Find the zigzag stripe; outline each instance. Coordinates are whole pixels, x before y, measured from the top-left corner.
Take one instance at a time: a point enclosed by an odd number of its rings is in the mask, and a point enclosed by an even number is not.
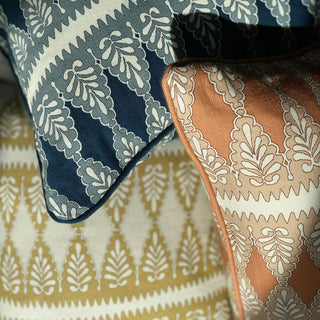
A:
[[[71,305],[62,305],[61,303],[57,306],[51,305],[50,308],[46,302],[42,307],[38,302],[34,305],[28,305],[13,301],[6,298],[0,298],[0,306],[1,314],[4,319],[16,319],[17,314],[23,314],[21,319],[38,320],[53,319],[57,320],[68,319],[77,319],[82,320],[102,317],[104,318],[107,314],[110,318],[119,317],[123,314],[127,317],[132,313],[135,317],[139,311],[140,314],[146,312],[150,314],[153,309],[156,313],[160,309],[171,308],[173,307],[189,305],[193,302],[202,301],[211,298],[220,294],[226,289],[225,278],[224,273],[220,272],[210,277],[199,282],[194,281],[189,283],[184,287],[179,288],[176,286],[172,288],[170,286],[166,291],[162,290],[160,293],[148,294],[144,297],[141,295],[138,297],[133,296],[130,300],[126,297],[123,301],[111,298],[107,303],[103,300],[99,305],[97,302],[90,304],[87,300],[85,304],[80,304],[71,303]]]
[[[25,165],[28,171],[32,168],[35,169],[38,167],[38,162],[35,151],[33,145],[29,144],[28,146],[24,146],[20,148],[17,146],[11,145],[5,146],[7,145],[0,145],[0,168],[7,169],[23,169]]]
[[[217,190],[216,193],[217,200],[220,206],[224,211],[228,210],[232,213],[236,213],[241,220],[245,216],[248,220],[253,215],[257,222],[262,215],[268,222],[270,217],[274,217],[277,220],[281,214],[287,222],[292,214],[298,219],[302,211],[308,215],[313,207],[316,213],[320,211],[320,183],[318,183],[318,187],[315,186],[311,180],[307,191],[305,187],[301,182],[298,195],[294,191],[291,187],[288,197],[286,197],[284,193],[280,193],[279,199],[277,199],[272,195],[270,196],[270,200],[266,201],[261,193],[257,202],[251,194],[246,201],[242,196],[237,200],[233,195],[229,200],[228,196],[222,196]]]
[[[116,1],[100,1],[98,4],[92,3],[91,8],[85,8],[84,13],[77,12],[75,20],[69,19],[69,25],[62,25],[61,32],[56,30],[55,38],[50,38],[48,42],[48,47],[43,47],[43,53],[40,54],[38,59],[36,59],[35,64],[29,75],[30,81],[27,90],[27,99],[30,105],[37,91],[45,78],[46,71],[51,69],[50,65],[55,63],[57,57],[62,58],[63,49],[70,53],[70,46],[72,45],[76,47],[79,39],[84,39],[85,32],[90,33],[91,31],[91,27],[98,27],[98,21],[101,20],[105,21],[106,14],[114,18],[115,10],[122,11],[122,6],[129,6],[129,0],[118,0]],[[89,15],[95,17],[95,19],[88,19]]]

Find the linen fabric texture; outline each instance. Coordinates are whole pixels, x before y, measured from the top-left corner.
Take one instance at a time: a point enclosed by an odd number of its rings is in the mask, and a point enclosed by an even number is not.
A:
[[[201,183],[199,174],[178,139],[157,152],[148,160],[136,168],[111,197],[91,218],[81,223],[61,225],[49,218],[45,204],[33,140],[32,124],[16,96],[16,91],[6,87],[6,91],[12,93],[12,98],[1,101],[0,118],[0,320],[43,319],[66,319],[70,320],[103,319],[132,320],[136,319],[151,320],[208,318],[219,320],[232,320],[223,268],[205,191]]]
[[[48,211],[55,220],[66,222],[78,222],[89,216],[108,199],[121,182],[138,162],[147,158],[152,150],[172,139],[174,135],[172,121],[163,97],[160,84],[165,66],[185,57],[207,56],[235,58],[256,55],[268,55],[298,47],[312,40],[317,22],[318,2],[306,1],[299,2],[265,1],[196,1],[122,0],[108,1],[88,0],[82,1],[0,0],[0,45],[4,53],[9,57],[33,120],[37,153],[40,163],[43,188]],[[231,47],[237,43],[237,51]]]
[[[233,280],[233,286],[229,291],[238,319],[320,319],[320,253],[319,249],[320,221],[320,108],[320,49],[317,47],[293,56],[259,61],[227,63],[212,61],[189,61],[168,67],[163,79],[163,88],[178,132],[188,152],[197,166],[206,185],[216,216],[216,221],[224,246],[223,251],[226,258],[226,271]]]

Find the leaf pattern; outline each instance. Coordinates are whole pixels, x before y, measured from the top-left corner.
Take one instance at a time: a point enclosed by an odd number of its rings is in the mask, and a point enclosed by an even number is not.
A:
[[[7,224],[10,224],[14,218],[13,213],[14,215],[14,205],[16,201],[18,193],[18,189],[15,178],[11,177],[1,176],[0,179],[0,196],[2,207],[2,213]]]
[[[127,83],[128,87],[139,95],[142,95],[146,93],[150,90],[150,82],[149,84],[150,75],[144,55],[143,51],[138,40],[134,38],[131,29],[127,28],[120,29],[118,28],[114,30],[110,30],[110,33],[105,37],[100,40],[99,45],[102,65],[109,70],[112,75],[119,77],[120,81]],[[110,21],[109,24],[110,26],[114,25],[114,22]]]
[[[113,136],[114,141],[113,145],[116,152],[116,156],[119,160],[119,164],[121,168],[125,168],[135,155],[136,155],[147,145],[140,137],[136,136],[133,132],[128,132],[125,128],[121,128],[118,124],[113,128],[114,138]]]
[[[20,32],[19,33],[17,29],[14,29],[14,32],[11,32],[9,38],[9,42],[11,46],[11,50],[12,50],[17,68],[22,70],[23,72],[25,68],[25,63],[27,59],[28,55],[28,45],[26,40],[26,36],[22,31]]]
[[[145,251],[146,258],[143,262],[143,266],[142,268],[143,272],[147,274],[147,278],[149,282],[153,282],[163,280],[169,267],[169,261],[168,261],[165,249],[162,243],[163,242],[158,231],[153,229],[150,234],[150,239],[147,241],[148,245]]]
[[[184,319],[189,320],[206,320],[206,317],[204,311],[202,309],[198,309],[196,310],[188,311],[186,314],[186,318]]]
[[[3,287],[5,291],[8,291],[14,294],[18,294],[20,290],[22,284],[18,261],[17,261],[15,252],[10,244],[6,248],[2,254],[1,260],[0,271],[0,279]]]
[[[271,264],[276,265],[276,273],[282,276],[289,270],[287,266],[291,261],[293,255],[293,251],[292,244],[294,243],[294,239],[291,238],[287,229],[281,227],[273,228],[266,227],[261,230],[262,237],[258,239],[258,241],[266,252]]]
[[[179,192],[178,193],[181,202],[184,206],[187,211],[192,209],[193,206],[196,199],[197,191],[199,184],[198,174],[196,168],[191,162],[185,162],[181,161],[175,171],[176,172],[175,177],[176,183],[176,187]]]
[[[2,113],[2,117],[0,119],[0,137],[5,138],[11,137],[11,138],[15,139],[19,136],[20,132],[22,129],[22,125],[16,112],[17,112],[15,107],[14,106],[15,102],[12,102],[8,107],[4,107],[5,111]]]
[[[288,27],[290,24],[290,1],[288,0],[262,0],[270,11],[273,16],[276,17],[278,24],[284,27]]]
[[[78,237],[78,242],[74,243],[74,246],[71,248],[69,258],[67,265],[66,273],[67,273],[66,279],[69,284],[70,291],[75,292],[80,292],[84,293],[88,291],[89,285],[92,278],[93,273],[90,269],[91,267],[87,261],[87,257],[86,250]]]
[[[150,165],[146,166],[141,179],[141,186],[144,196],[145,200],[148,205],[150,209],[151,213],[157,212],[161,202],[162,201],[166,191],[168,175],[165,172],[163,165],[159,164],[154,165]]]
[[[90,198],[92,203],[97,203],[104,195],[117,178],[119,174],[117,171],[113,170],[108,167],[103,165],[101,162],[95,161],[91,158],[87,159],[81,159],[78,163],[79,167],[77,171],[84,185],[86,185],[86,192]]]
[[[288,115],[291,119],[291,123],[287,125],[287,130],[293,131],[295,144],[292,148],[294,152],[293,156],[294,160],[298,161],[302,161],[301,167],[303,171],[307,173],[311,171],[314,166],[320,166],[320,139],[318,135],[319,127],[313,124],[311,118],[305,114],[302,110],[292,107],[289,110]]]
[[[270,314],[270,320],[283,320],[288,319],[296,320],[305,318],[309,318],[308,311],[307,313],[306,307],[301,301],[301,300],[293,290],[289,286],[289,288],[277,286],[273,296],[271,297],[270,302],[273,300],[275,307]]]
[[[200,245],[198,241],[197,235],[191,224],[187,222],[183,236],[182,245],[180,249],[179,259],[178,266],[182,269],[182,273],[185,277],[193,274],[197,272],[200,266],[200,261],[201,263],[200,256],[201,250]]]
[[[57,96],[54,100],[51,94],[45,93],[41,99],[39,104],[34,103],[34,117],[39,134],[52,145],[56,147],[59,151],[63,151],[66,157],[69,158],[74,157],[77,152],[80,148],[80,144],[77,138],[77,133],[74,127],[74,122],[70,115],[69,109],[63,106],[61,100]]]
[[[128,284],[128,279],[132,274],[133,272],[128,262],[128,258],[126,250],[124,245],[120,238],[115,238],[114,242],[110,248],[110,256],[108,257],[106,262],[104,278],[110,281],[109,286],[112,290],[112,288],[122,287]]]
[[[41,245],[34,251],[33,255],[32,262],[30,266],[30,278],[29,283],[32,288],[32,291],[37,295],[45,294],[49,296],[53,294],[56,288],[57,283],[56,280],[56,275],[55,277],[53,266],[50,260],[50,257],[46,251],[48,250]]]
[[[53,19],[51,14],[52,8],[45,1],[41,0],[27,0],[23,2],[23,7],[21,7],[27,11],[25,14],[27,18],[27,22],[29,26],[29,32],[34,36],[40,38],[44,33],[47,26],[51,24]]]
[[[63,78],[66,82],[65,93],[65,97],[72,100],[74,106],[81,107],[85,112],[89,112],[94,119],[99,119],[103,125],[111,127],[116,124],[115,117],[115,113],[113,109],[113,101],[110,95],[110,89],[107,84],[107,79],[102,73],[102,71],[100,67],[96,65],[85,66],[83,60],[78,60],[78,59],[73,62],[72,67],[64,71]]]
[[[152,141],[154,139],[165,130],[168,126],[172,124],[171,116],[168,112],[165,107],[161,106],[159,102],[155,100],[152,97],[146,101],[146,112],[147,116],[146,121],[147,127],[148,125],[147,131],[149,135],[149,141]]]
[[[40,177],[36,176],[33,176],[31,180],[31,186],[27,189],[28,195],[29,201],[30,199],[31,208],[30,213],[31,211],[34,215],[35,220],[38,225],[41,225],[42,223],[47,217],[47,216],[43,214],[46,213],[46,207],[44,199],[43,194],[42,186]]]
[[[221,6],[222,10],[224,13],[229,15],[230,19],[234,22],[240,22],[246,24],[252,24],[254,25],[258,23],[257,6],[256,8],[255,1],[253,0],[226,0],[228,1],[221,0],[217,0],[217,5]]]
[[[259,187],[265,184],[270,185],[276,184],[280,178],[280,171],[282,167],[282,157],[277,155],[276,146],[270,142],[268,136],[262,133],[258,125],[246,123],[240,124],[239,122],[241,133],[243,136],[240,141],[239,147],[241,163],[235,167],[239,170],[241,174],[245,175],[253,186]],[[237,121],[242,123],[243,119]],[[234,133],[235,138],[238,134]]]
[[[129,9],[133,12],[140,11],[137,19],[132,19],[132,25],[136,32],[138,32],[142,41],[146,43],[148,49],[156,52],[159,57],[163,59],[166,64],[173,63],[176,59],[176,52],[185,46],[181,35],[181,31],[171,17],[171,11],[164,1],[163,4],[153,0],[150,3],[149,9],[139,11],[139,6],[143,8],[143,1],[138,1],[136,7]]]

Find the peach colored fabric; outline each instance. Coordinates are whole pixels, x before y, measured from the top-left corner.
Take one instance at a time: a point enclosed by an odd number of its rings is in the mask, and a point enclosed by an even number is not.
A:
[[[231,298],[237,303],[234,312],[238,319],[269,319],[273,320],[288,319],[320,319],[320,127],[320,49],[314,48],[309,52],[286,59],[232,63],[212,61],[189,61],[170,66],[163,77],[163,89],[177,130],[187,150],[201,174],[209,193],[228,258],[227,270],[232,278],[233,286],[230,291]]]

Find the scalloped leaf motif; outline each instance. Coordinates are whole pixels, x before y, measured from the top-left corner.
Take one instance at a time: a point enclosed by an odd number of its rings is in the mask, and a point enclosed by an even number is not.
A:
[[[148,64],[145,58],[145,54],[138,40],[134,38],[131,29],[127,30],[112,30],[109,35],[100,40],[99,45],[99,49],[102,50],[101,56],[102,64],[105,68],[108,68],[111,74],[118,77],[120,81],[127,84],[130,89],[136,92],[139,96],[147,93],[150,89],[150,85],[149,81],[151,76],[148,70]]]
[[[291,287],[283,287],[279,286],[271,293],[273,293],[270,297],[267,303],[267,309],[271,310],[270,315],[270,320],[285,320],[289,319],[292,320],[309,319],[309,315],[306,306],[292,289]]]
[[[217,0],[217,5],[221,6],[222,10],[225,14],[229,15],[231,21],[238,23],[242,23],[256,25],[258,22],[257,8],[256,1],[254,0]]]
[[[78,162],[78,168],[77,173],[81,178],[82,183],[86,186],[86,192],[89,197],[92,203],[97,203],[104,195],[108,191],[110,187],[115,181],[120,174],[115,170],[110,169],[108,166],[104,166],[100,161],[95,161],[91,158],[85,160],[83,159]]]
[[[241,79],[241,75],[236,72],[231,66],[218,64],[214,65],[210,65],[202,64],[201,68],[208,76],[208,81],[214,85],[215,92],[223,96],[223,101],[228,104],[234,109],[238,108],[243,107],[243,102],[245,98],[243,91],[244,87],[244,83]]]
[[[176,59],[176,51],[183,46],[183,41],[181,37],[181,31],[173,33],[173,28],[172,23],[171,12],[166,3],[153,2],[155,3],[150,4],[148,10],[142,3],[142,7],[147,11],[140,12],[138,19],[134,19],[132,22],[133,27],[137,33],[139,33],[142,41],[146,43],[147,48],[152,51],[155,51],[158,56],[164,60],[166,64],[173,63]],[[138,2],[137,6],[139,6]]]
[[[73,63],[71,68],[64,70],[63,78],[66,82],[65,94],[67,99],[71,99],[74,106],[81,107],[86,112],[90,113],[93,118],[99,119],[102,124],[111,127],[116,124],[115,115],[113,108],[113,101],[110,95],[111,90],[108,86],[106,77],[102,74],[102,70],[98,65],[90,66],[86,66],[82,60],[77,59]]]
[[[251,184],[256,187],[259,187],[265,185],[272,185],[277,183],[281,177],[279,172],[282,167],[282,163],[279,162],[279,158],[276,153],[276,148],[270,141],[269,137],[261,131],[260,125],[251,125],[248,123],[241,123],[241,132],[242,136],[239,141],[240,141],[239,148],[241,160],[239,160],[241,164],[238,168],[241,174],[248,177]]]
[[[231,309],[228,300],[224,299],[225,300],[219,301],[215,304],[215,309],[216,311],[213,316],[212,320],[227,320],[231,319]]]
[[[120,168],[125,168],[128,164],[134,157],[140,151],[147,145],[139,136],[137,136],[132,132],[128,132],[126,128],[123,128],[117,125],[113,129],[114,136],[113,138],[114,142],[113,145],[116,152],[116,156],[119,161]]]
[[[49,95],[45,94],[42,98],[42,102],[38,104],[36,108],[37,116],[35,120],[40,134],[44,137],[44,139],[49,141],[50,144],[56,146],[59,151],[64,151],[66,157],[69,158],[73,156],[76,151],[80,148],[79,142],[77,138],[77,133],[73,125],[73,119],[69,115],[69,109],[65,107],[61,106],[61,101],[53,99],[50,99]]]
[[[302,4],[303,4],[307,7],[309,12],[313,15],[315,14],[317,6],[317,0],[302,0]]]
[[[306,241],[308,245],[308,253],[309,251],[311,257],[314,261],[315,265],[320,268],[320,222],[317,222],[314,226],[312,232]]]
[[[29,32],[33,37],[34,35],[38,38],[42,37],[45,31],[45,28],[51,24],[53,19],[51,14],[52,8],[48,4],[48,3],[42,0],[26,0],[23,4],[25,17],[29,26]]]
[[[233,255],[234,255],[239,266],[243,263],[244,257],[247,251],[246,241],[247,241],[246,237],[240,233],[240,229],[236,224],[232,223],[228,223],[227,226],[227,230],[231,246],[232,246]]]
[[[216,5],[215,1],[209,0],[180,0],[178,1],[172,1],[171,6],[175,13],[184,14],[182,15],[187,15],[194,12],[204,12],[208,13],[212,12],[216,9]]]
[[[227,184],[227,174],[229,173],[229,169],[226,165],[226,160],[221,157],[217,156],[216,150],[211,147],[206,143],[202,141],[195,136],[191,138],[193,149],[195,154],[201,162],[205,170],[208,175],[210,182],[214,184],[216,183]]]
[[[59,194],[56,190],[51,189],[47,189],[45,193],[46,201],[49,212],[50,210],[57,218],[65,220],[77,218],[78,217],[86,211],[89,209],[85,207],[80,207],[78,203],[68,200],[68,198],[64,196]]]
[[[265,3],[266,7],[270,10],[272,17],[273,15],[276,19],[278,24],[283,27],[288,27],[290,24],[290,0],[260,0]]]
[[[15,30],[9,33],[9,39],[10,45],[15,61],[17,68],[17,69],[21,69],[23,72],[25,69],[25,61],[27,60],[28,54],[28,47],[26,39],[26,35],[21,31],[19,33],[17,29],[13,29]]]
[[[318,126],[314,124],[310,117],[305,114],[302,116],[301,112],[297,112],[296,108],[292,107],[289,110],[292,121],[292,123],[290,127],[294,135],[295,144],[293,147],[294,154],[293,157],[294,160],[298,161],[302,160],[304,162],[301,167],[303,171],[307,172],[311,172],[314,166],[320,166],[320,141],[319,132],[320,130]]]
[[[257,243],[266,253],[264,255],[264,259],[267,260],[268,266],[272,269],[272,273],[279,276],[285,276],[292,268],[291,264],[293,259],[292,259],[294,254],[292,246],[295,242],[293,238],[290,237],[287,229],[280,227],[273,228],[266,227],[261,230],[261,237],[257,238]]]
[[[170,114],[166,109],[166,108],[160,105],[160,102],[155,100],[151,97],[150,99],[146,101],[146,113],[147,117],[146,120],[147,128],[147,132],[149,135],[149,141],[153,140],[167,128],[172,122]]]
[[[0,6],[0,28],[5,29],[7,28],[8,22],[7,17],[4,12],[3,9],[3,8],[4,7]]]
[[[262,306],[261,306],[256,294],[247,284],[244,278],[243,277],[240,281],[239,285],[241,298],[244,310],[249,311],[250,311],[251,314],[256,315],[260,312]]]

